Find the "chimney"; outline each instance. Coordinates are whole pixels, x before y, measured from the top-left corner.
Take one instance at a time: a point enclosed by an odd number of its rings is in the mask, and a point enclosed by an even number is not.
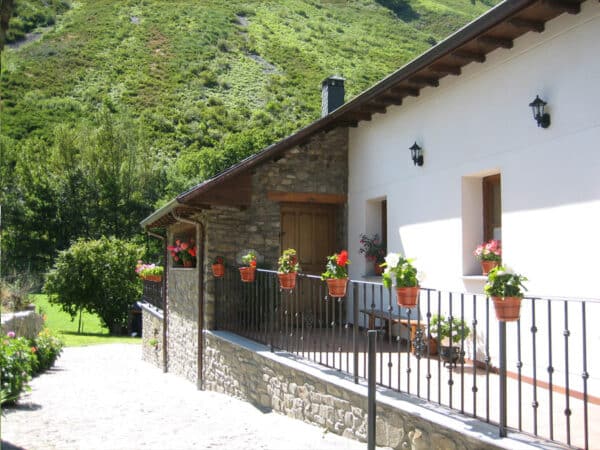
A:
[[[345,96],[344,83],[345,79],[338,76],[331,76],[322,81],[322,117],[327,115],[344,104],[344,94]]]

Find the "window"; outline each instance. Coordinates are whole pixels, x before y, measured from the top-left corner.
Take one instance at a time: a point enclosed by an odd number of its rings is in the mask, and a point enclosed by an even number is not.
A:
[[[370,237],[377,236],[383,245],[383,251],[384,255],[387,254],[387,200],[379,198],[367,201],[365,212],[366,214],[366,225],[365,234]],[[366,261],[365,269],[363,273],[366,275],[377,275],[379,270],[378,264],[384,261],[380,260],[379,263],[372,261]]]
[[[483,240],[486,241],[493,239],[501,240],[501,189],[500,174],[484,177],[482,181],[483,215]]]

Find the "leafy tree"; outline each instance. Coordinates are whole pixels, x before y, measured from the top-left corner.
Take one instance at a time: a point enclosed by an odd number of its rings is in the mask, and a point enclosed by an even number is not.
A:
[[[88,241],[81,239],[76,242],[67,250],[60,252],[51,271],[47,275],[44,291],[49,294],[51,303],[57,304],[74,319],[78,312],[83,309],[97,314],[112,334],[119,334],[126,328],[130,306],[141,296],[141,288],[139,280],[134,270],[139,253],[139,249],[135,244],[114,238],[104,237],[98,240]]]

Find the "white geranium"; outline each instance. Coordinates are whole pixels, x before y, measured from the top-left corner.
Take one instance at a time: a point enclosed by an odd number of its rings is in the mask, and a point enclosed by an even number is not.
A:
[[[401,256],[400,254],[396,253],[389,253],[385,258],[386,265],[388,270],[391,268],[395,268],[399,264]]]

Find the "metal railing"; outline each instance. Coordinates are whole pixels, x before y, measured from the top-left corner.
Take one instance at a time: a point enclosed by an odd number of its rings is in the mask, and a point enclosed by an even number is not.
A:
[[[378,328],[377,381],[379,385],[457,410],[461,413],[499,426],[500,435],[511,429],[577,448],[590,448],[590,442],[600,437],[599,431],[590,430],[589,424],[600,419],[600,362],[588,359],[589,330],[588,317],[600,317],[600,300],[529,298],[523,300],[520,321],[511,323],[497,322],[492,303],[485,295],[447,292],[422,287],[417,308],[398,308],[394,292],[383,287],[381,283],[351,280],[345,298],[329,298],[325,283],[315,276],[299,274],[296,287],[293,291],[280,290],[276,272],[258,269],[254,283],[241,283],[238,271],[229,269],[224,278],[215,279],[216,326],[270,346],[272,350],[282,350],[353,376],[356,382],[367,375],[367,333],[370,328]],[[431,325],[435,315],[458,319],[458,325],[449,321],[450,328],[469,328],[468,336],[453,343],[454,348],[434,338],[442,332],[440,323]]]
[[[161,310],[164,309],[163,294],[163,282],[159,282],[151,281],[145,279],[142,280],[143,284],[143,291],[141,300],[150,304]]]

